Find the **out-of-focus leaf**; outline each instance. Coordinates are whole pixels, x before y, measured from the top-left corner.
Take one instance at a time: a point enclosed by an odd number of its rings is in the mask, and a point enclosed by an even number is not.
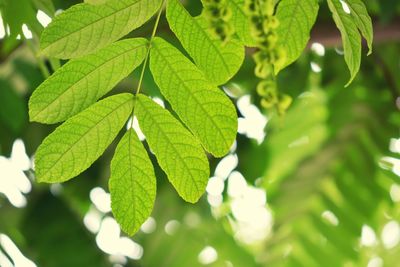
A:
[[[19,135],[22,129],[27,122],[27,109],[26,104],[22,96],[18,95],[10,83],[4,80],[0,79],[0,119],[3,124],[9,128],[12,132]]]
[[[217,222],[210,215],[203,205],[189,206],[184,206],[169,190],[164,190],[159,193],[153,215],[156,220],[157,226],[156,231],[143,240],[143,246],[145,250],[144,256],[142,260],[144,266],[149,267],[172,266],[177,266],[203,267],[210,258],[208,254],[200,256],[199,254],[207,247],[214,248],[218,256],[214,259],[212,254],[211,259],[207,266],[214,267],[237,266],[254,267],[259,266],[255,261],[254,256],[236,242],[230,233],[225,231],[223,225]]]
[[[51,16],[53,16],[55,12],[55,8],[53,4],[52,0],[33,0],[33,2],[35,6],[38,10],[42,10],[44,12],[48,15]]]
[[[268,133],[265,143],[268,155],[268,162],[266,162],[266,171],[264,175],[265,179],[264,182],[270,186],[280,182],[277,181],[282,179],[292,171],[296,169],[299,163],[307,157],[316,152],[328,135],[328,130],[325,124],[328,115],[328,111],[324,103],[324,96],[322,92],[316,90],[304,96],[296,101],[294,106],[290,109],[281,121],[277,119],[268,128],[274,130]],[[292,130],[295,124],[296,130]]]
[[[94,238],[85,228],[82,220],[76,218],[77,217],[64,202],[57,198],[53,197],[49,192],[40,196],[29,204],[28,208],[21,225],[21,229],[27,246],[30,248],[29,255],[34,262],[39,266],[56,267],[86,267],[90,266],[103,267],[109,266],[104,256],[97,247]]]
[[[28,26],[38,25],[36,18],[36,12],[30,0],[17,0],[19,1],[11,0],[3,0],[0,6],[1,12],[2,17],[4,25],[9,25],[10,31],[10,35],[11,39],[15,39],[17,35],[22,34],[22,25],[25,24],[30,25]]]

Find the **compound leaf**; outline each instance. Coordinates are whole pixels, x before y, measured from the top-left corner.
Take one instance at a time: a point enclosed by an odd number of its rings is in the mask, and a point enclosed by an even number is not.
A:
[[[133,108],[133,95],[125,93],[109,97],[93,105],[82,112],[69,119],[46,138],[39,147],[35,156],[35,161],[36,179],[40,182],[44,182],[53,183],[66,181],[76,176],[89,167],[104,151],[114,139],[128,118]]]
[[[205,149],[214,155],[220,157],[227,153],[235,139],[237,130],[237,116],[235,108],[227,96],[219,89],[206,80],[202,72],[188,59],[178,50],[167,42],[160,38],[156,38],[152,43],[150,63],[150,68],[154,78],[162,93],[182,120],[188,127],[195,136],[199,138]]]
[[[207,79],[216,84],[219,85],[224,83],[234,76],[239,69],[244,59],[244,47],[236,40],[232,40],[224,44],[219,40],[209,35],[207,28],[207,23],[202,17],[194,18],[191,16],[178,0],[169,0],[167,6],[167,19],[170,27],[182,44],[185,49],[193,59],[198,67],[203,71]]]
[[[128,39],[117,42],[93,54],[77,59],[73,59],[59,69],[36,89],[32,95],[29,102],[29,110],[30,120],[45,123],[55,123],[63,121],[88,107],[108,92],[120,81],[124,78],[143,61],[146,53],[147,40],[140,38],[135,39]]]
[[[161,168],[165,171],[169,180],[182,198],[186,201],[193,203],[197,202],[200,197],[204,193],[209,175],[209,166],[207,158],[200,144],[190,132],[176,119],[166,110],[161,107],[153,101],[143,95],[138,95],[135,106],[135,113],[138,119],[141,130],[142,130],[151,149],[154,153]]]
[[[277,29],[278,38],[278,45],[284,49],[286,53],[286,59],[283,64],[275,65],[275,71],[278,72],[298,59],[309,41],[310,35],[310,31],[316,20],[319,8],[317,0],[283,0],[279,2],[276,15],[280,23]]]
[[[156,193],[156,179],[152,163],[149,158],[146,150],[133,129],[130,129],[124,136],[119,143],[116,149],[111,165],[111,176],[109,182],[109,186],[111,197],[112,212],[124,231],[132,236],[150,215],[153,209]]]
[[[333,17],[337,27],[341,33],[343,46],[344,50],[344,55],[346,63],[350,71],[351,76],[349,81],[347,85],[351,83],[358,71],[360,67],[361,59],[361,37],[358,31],[357,25],[355,24],[351,15],[345,12],[343,5],[339,0],[328,0],[328,6],[332,13]]]
[[[40,42],[41,46],[41,54],[59,58],[76,58],[93,52],[114,42],[146,22],[160,8],[161,0],[109,0],[105,4],[95,5],[84,3],[75,5],[54,18],[54,19],[42,33]]]

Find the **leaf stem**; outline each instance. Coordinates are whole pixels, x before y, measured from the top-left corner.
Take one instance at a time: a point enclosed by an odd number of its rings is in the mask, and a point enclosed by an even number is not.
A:
[[[135,94],[136,97],[140,92],[144,76],[145,71],[147,64],[152,43],[153,40],[156,34],[160,19],[166,0],[163,0],[154,25],[151,37],[150,38],[145,58],[141,72],[137,88]],[[130,128],[133,128],[134,118],[134,113],[135,109],[134,106],[131,113],[131,117]]]
[[[152,43],[153,40],[156,34],[157,29],[159,24],[160,19],[166,0],[163,0],[163,1],[157,16],[156,21],[154,25],[151,37],[149,42],[148,47],[143,65],[141,73],[139,80],[137,89],[135,95],[136,97],[140,92],[144,76],[144,74],[147,64],[151,47]]]

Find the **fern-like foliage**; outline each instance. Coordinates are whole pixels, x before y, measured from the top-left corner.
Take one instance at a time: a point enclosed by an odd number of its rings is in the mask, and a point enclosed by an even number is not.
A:
[[[299,150],[292,151],[284,144],[271,143],[266,146],[273,157],[297,157],[285,166],[279,165],[278,161],[272,161],[267,165],[267,169],[284,170],[279,173],[266,171],[265,186],[270,191],[270,204],[275,211],[274,236],[264,244],[269,253],[264,262],[266,266],[361,266],[366,264],[365,259],[366,250],[361,244],[360,239],[363,226],[368,225],[378,232],[382,223],[379,218],[383,216],[384,211],[391,202],[387,192],[390,179],[377,164],[377,159],[385,153],[388,140],[396,128],[384,127],[382,117],[379,111],[385,110],[383,101],[374,107],[368,106],[365,101],[376,103],[375,92],[368,93],[368,100],[359,101],[354,93],[346,94],[351,100],[343,104],[344,92],[327,97],[322,91],[313,91],[313,97],[302,104],[302,116],[314,118],[306,121],[296,120],[298,114],[290,112],[287,115],[292,127],[302,128],[312,141],[316,136],[309,133],[319,132],[319,141],[301,145]],[[343,116],[351,106],[353,111],[352,116]],[[279,137],[278,133],[271,135],[271,141],[276,141]],[[324,116],[318,116],[326,106],[326,100],[330,108],[323,111]],[[289,137],[285,128],[283,135],[296,140],[296,136]],[[335,90],[337,85],[325,90]],[[327,110],[333,111],[330,115]]]

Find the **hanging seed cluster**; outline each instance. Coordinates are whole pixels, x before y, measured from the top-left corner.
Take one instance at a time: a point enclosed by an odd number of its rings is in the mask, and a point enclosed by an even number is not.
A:
[[[245,9],[250,19],[251,30],[251,34],[257,43],[258,51],[252,56],[256,64],[255,75],[262,80],[257,84],[257,93],[262,97],[261,104],[264,108],[269,108],[276,107],[279,114],[283,114],[291,104],[292,99],[289,95],[283,94],[278,92],[277,84],[275,78],[274,70],[273,66],[281,64],[285,61],[285,51],[277,45],[278,39],[276,30],[279,25],[279,21],[274,14],[275,5],[274,0],[245,0]]]
[[[233,34],[235,33],[233,25],[231,21],[232,16],[232,12],[228,4],[228,0],[203,0],[203,7],[204,5],[203,13],[209,23],[209,29],[212,35],[221,40],[225,43],[229,41]]]

